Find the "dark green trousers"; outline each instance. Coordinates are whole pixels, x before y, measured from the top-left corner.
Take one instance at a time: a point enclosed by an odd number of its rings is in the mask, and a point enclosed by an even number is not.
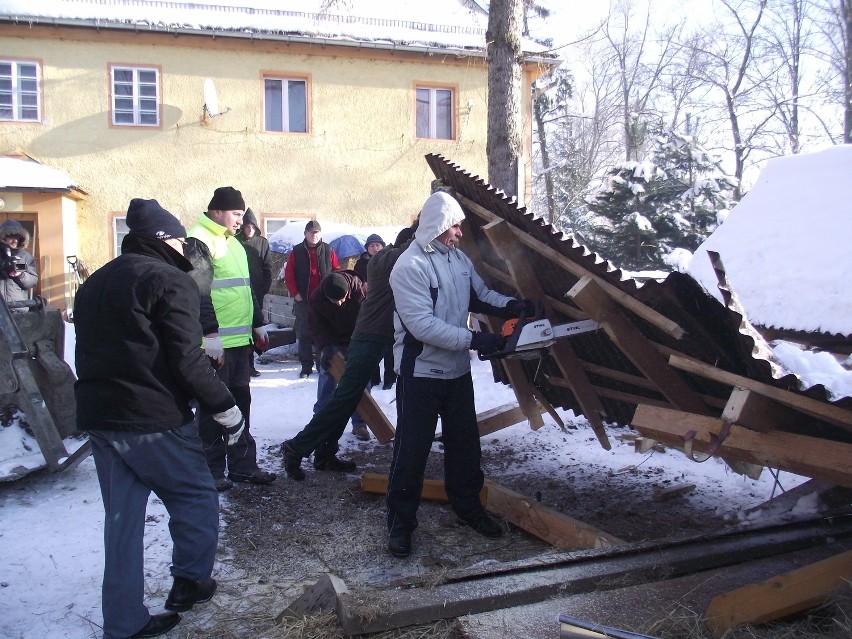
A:
[[[325,459],[335,455],[339,447],[338,442],[345,430],[347,424],[370,381],[372,373],[385,354],[386,348],[391,341],[380,336],[355,332],[352,336],[349,344],[344,375],[340,379],[330,400],[315,414],[311,420],[290,442],[290,446],[303,457],[309,457],[311,453],[315,453],[315,459]]]

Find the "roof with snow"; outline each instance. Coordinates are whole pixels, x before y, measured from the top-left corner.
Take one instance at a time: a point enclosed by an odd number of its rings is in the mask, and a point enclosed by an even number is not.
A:
[[[0,21],[142,31],[213,35],[217,36],[356,46],[484,56],[488,14],[478,3],[471,0],[394,0],[351,0],[334,4],[325,11],[323,0],[230,0],[185,2],[158,0],[6,0],[0,4]],[[525,38],[522,43],[526,61],[553,64],[558,60],[542,46]]]
[[[754,186],[719,227],[696,251],[688,271],[711,294],[721,300],[715,275],[706,251],[719,253],[730,285],[752,324],[773,328],[852,336],[852,288],[849,283],[852,270],[852,216],[849,211],[852,200],[852,145],[840,145],[818,152],[777,158],[769,161]]]
[[[22,190],[63,191],[80,190],[69,176],[63,172],[45,165],[33,160],[8,157],[0,157],[0,190]]]

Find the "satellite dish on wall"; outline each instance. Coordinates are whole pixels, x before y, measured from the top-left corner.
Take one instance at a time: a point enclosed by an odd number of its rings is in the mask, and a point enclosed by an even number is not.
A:
[[[230,111],[229,107],[222,110],[219,109],[217,93],[212,79],[208,78],[204,80],[203,91],[204,105],[201,120],[202,124],[208,124],[211,119]]]

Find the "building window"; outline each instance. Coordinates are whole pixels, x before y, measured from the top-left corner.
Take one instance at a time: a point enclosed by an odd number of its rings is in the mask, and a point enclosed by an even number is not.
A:
[[[454,115],[454,101],[453,88],[423,87],[417,86],[416,91],[416,136],[420,138],[443,139],[454,139],[453,123]]]
[[[36,122],[40,120],[39,71],[39,66],[38,62],[26,61],[0,60],[0,120]]]
[[[263,217],[263,232],[265,237],[269,237],[276,232],[285,226],[291,223],[299,222],[306,224],[308,220],[305,218],[295,218],[273,217]]]
[[[118,256],[121,255],[121,248],[124,237],[128,235],[129,231],[126,222],[126,217],[113,217],[114,256]]]
[[[272,132],[307,132],[307,80],[266,77],[264,81],[264,130]]]
[[[122,126],[159,126],[160,122],[159,113],[159,71],[155,68],[140,68],[112,66],[111,70],[112,86],[112,124]]]

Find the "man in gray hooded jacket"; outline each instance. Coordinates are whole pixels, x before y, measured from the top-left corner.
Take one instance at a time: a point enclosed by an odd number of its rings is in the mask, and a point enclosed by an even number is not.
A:
[[[411,534],[417,525],[416,512],[419,506],[425,468],[439,416],[442,422],[446,491],[452,508],[460,520],[485,536],[495,538],[503,533],[501,526],[488,516],[478,498],[485,479],[480,467],[481,453],[474,402],[469,349],[485,355],[502,347],[503,337],[467,329],[468,309],[490,308],[490,313],[499,316],[512,316],[526,306],[528,302],[507,297],[487,288],[468,257],[455,245],[462,236],[460,225],[465,216],[457,201],[445,191],[437,191],[425,201],[414,240],[396,263],[389,279],[396,306],[394,357],[398,375],[397,386],[398,419],[387,496],[389,540],[388,549],[394,557],[407,557],[411,551]]]

